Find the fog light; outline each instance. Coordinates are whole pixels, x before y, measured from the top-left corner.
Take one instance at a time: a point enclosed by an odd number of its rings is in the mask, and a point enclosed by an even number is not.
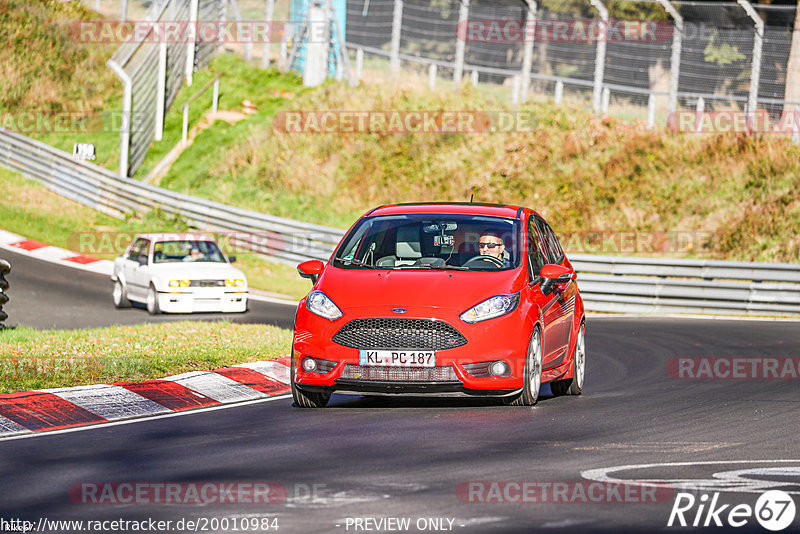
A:
[[[509,369],[507,364],[503,361],[494,361],[490,366],[490,374],[493,376],[502,376],[508,374]]]
[[[303,370],[308,371],[306,372],[311,372],[315,371],[317,366],[316,362],[313,358],[307,357],[303,359],[301,363]]]

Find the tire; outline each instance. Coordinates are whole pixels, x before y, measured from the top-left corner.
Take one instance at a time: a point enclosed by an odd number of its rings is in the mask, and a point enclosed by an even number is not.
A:
[[[293,358],[291,363],[290,378],[291,388],[293,399],[296,405],[301,408],[322,408],[326,406],[330,399],[331,393],[315,392],[309,392],[299,389],[295,384],[294,375],[295,363]]]
[[[551,383],[551,390],[554,396],[571,395],[580,395],[584,386],[585,376],[585,325],[581,324],[577,336],[573,358],[574,364],[574,369],[573,378],[558,381]]]
[[[523,389],[521,393],[515,397],[510,399],[504,399],[508,405],[517,406],[532,406],[536,404],[538,400],[542,374],[542,347],[540,329],[536,326],[530,340],[526,356],[524,381],[523,382]]]
[[[115,307],[119,309],[123,308],[127,308],[131,306],[130,302],[127,297],[127,292],[124,286],[120,280],[117,280],[114,285],[112,296]]]
[[[148,291],[147,295],[146,304],[147,310],[150,315],[156,315],[160,314],[160,311],[158,303],[157,294],[154,286],[152,284]]]

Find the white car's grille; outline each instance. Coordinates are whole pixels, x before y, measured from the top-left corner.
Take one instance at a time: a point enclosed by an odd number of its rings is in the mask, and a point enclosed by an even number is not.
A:
[[[225,280],[190,280],[190,287],[225,287]]]

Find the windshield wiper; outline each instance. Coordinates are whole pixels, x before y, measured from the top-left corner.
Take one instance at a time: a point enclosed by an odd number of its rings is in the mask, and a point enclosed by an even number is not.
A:
[[[393,268],[397,270],[404,269],[422,269],[445,270],[471,270],[467,267],[448,265],[439,266],[428,264],[421,264],[419,265],[412,265],[400,266]]]
[[[377,269],[378,267],[368,264],[356,259],[350,259],[346,260],[342,259],[338,259],[339,262],[353,264],[360,266],[372,269]]]

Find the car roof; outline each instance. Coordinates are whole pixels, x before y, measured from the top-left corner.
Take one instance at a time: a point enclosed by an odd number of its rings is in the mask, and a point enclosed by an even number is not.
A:
[[[517,205],[470,202],[420,202],[416,203],[405,203],[386,205],[377,208],[368,213],[369,216],[409,214],[424,214],[428,213],[445,214],[482,215],[510,218],[518,218],[523,208]]]
[[[157,242],[162,241],[200,240],[205,241],[212,241],[216,242],[213,233],[209,233],[197,232],[193,233],[179,232],[162,232],[158,233],[149,233],[137,234],[135,239],[142,238]]]

